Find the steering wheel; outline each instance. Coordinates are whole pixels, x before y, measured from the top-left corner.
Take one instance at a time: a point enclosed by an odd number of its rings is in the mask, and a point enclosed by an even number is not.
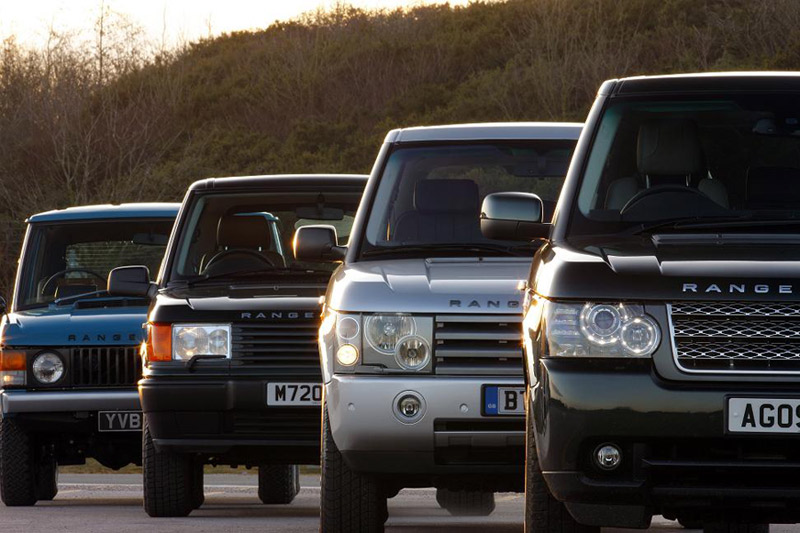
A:
[[[52,275],[46,279],[40,291],[40,295],[44,295],[48,293],[47,289],[55,280],[69,273],[76,272],[80,272],[87,273],[99,279],[102,283],[106,283],[106,278],[95,272],[91,270],[83,268],[69,268],[57,272]]]
[[[701,198],[707,201],[711,201],[705,194],[697,189],[678,185],[664,185],[646,189],[640,191],[627,201],[625,205],[620,210],[620,215],[623,215],[645,199],[665,193],[687,194],[688,195]]]
[[[269,258],[254,250],[246,249],[231,249],[227,250],[223,250],[216,254],[209,260],[204,269],[206,271],[216,262],[228,256],[236,254],[252,256],[267,265],[274,268],[276,266]]]

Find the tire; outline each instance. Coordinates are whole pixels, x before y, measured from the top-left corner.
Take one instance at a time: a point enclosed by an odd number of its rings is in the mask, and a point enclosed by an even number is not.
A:
[[[697,529],[702,530],[704,526],[702,521],[695,519],[678,517],[677,522],[685,529]]]
[[[37,480],[33,446],[29,434],[12,419],[4,418],[0,421],[0,498],[6,506],[33,506],[37,500],[36,482]]]
[[[542,474],[538,461],[530,416],[528,415],[526,423],[526,461],[525,484],[525,508],[524,529],[525,533],[600,533],[600,527],[586,526],[578,523],[569,513],[564,504],[555,499],[551,493]]]
[[[196,500],[194,462],[191,456],[179,453],[159,452],[154,445],[145,416],[145,421],[143,435],[143,462],[144,508],[147,514],[152,517],[185,517],[193,510]]]
[[[258,496],[262,503],[267,504],[289,504],[294,500],[300,489],[299,469],[297,465],[265,465],[258,466]]]
[[[193,472],[192,487],[193,491],[192,496],[192,503],[193,509],[197,509],[201,507],[205,501],[204,494],[204,463],[198,460],[193,467]]]
[[[769,524],[748,524],[729,522],[713,522],[709,523],[703,524],[703,531],[706,533],[769,533]]]
[[[322,413],[321,458],[321,502],[320,506],[321,518],[320,533],[375,533],[384,531],[383,525],[388,517],[387,499],[374,478],[350,470],[346,464],[334,441],[330,430],[326,405],[323,399]]]
[[[36,494],[39,501],[52,501],[58,493],[58,467],[54,457],[48,456],[41,461],[37,468]]]
[[[495,500],[493,492],[478,491],[454,491],[447,489],[437,489],[436,495],[436,499],[441,508],[446,509],[452,516],[466,516],[483,517],[491,515],[495,508]]]

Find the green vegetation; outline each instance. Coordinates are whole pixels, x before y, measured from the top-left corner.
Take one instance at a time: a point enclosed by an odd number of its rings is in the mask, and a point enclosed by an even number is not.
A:
[[[502,3],[477,2],[467,7],[420,7],[407,12],[367,12],[346,7],[291,22],[275,24],[262,31],[237,33],[189,45],[177,51],[151,51],[135,30],[110,18],[100,22],[97,41],[82,46],[55,35],[46,50],[24,50],[8,40],[0,51],[0,223],[0,294],[9,296],[24,218],[34,212],[78,204],[147,200],[179,200],[187,184],[202,177],[265,173],[368,171],[386,130],[394,127],[468,121],[525,120],[583,120],[601,80],[637,74],[746,69],[797,69],[800,65],[800,3],[790,0],[759,2],[744,0],[512,0]]]

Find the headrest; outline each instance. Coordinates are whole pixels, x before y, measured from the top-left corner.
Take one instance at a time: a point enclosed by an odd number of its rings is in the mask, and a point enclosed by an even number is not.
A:
[[[419,181],[416,185],[414,199],[414,204],[417,211],[422,212],[449,213],[473,213],[477,215],[479,211],[479,194],[477,184],[471,180],[463,179],[430,179]]]
[[[748,170],[747,181],[747,203],[749,207],[794,207],[800,200],[800,169],[785,167],[753,167]]]
[[[637,158],[638,172],[643,175],[670,176],[686,176],[703,170],[702,148],[699,138],[697,126],[694,121],[683,119],[655,119],[644,122],[640,127],[638,135]]]
[[[261,215],[226,215],[219,219],[217,231],[217,246],[229,248],[270,249],[271,237],[269,225],[265,217]]]

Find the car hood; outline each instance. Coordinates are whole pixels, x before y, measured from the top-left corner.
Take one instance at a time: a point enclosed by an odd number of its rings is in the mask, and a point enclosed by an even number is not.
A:
[[[720,236],[681,236],[642,237],[625,241],[598,240],[545,245],[537,251],[528,284],[539,294],[549,298],[663,300],[687,299],[694,300],[800,300],[800,252],[797,247],[744,238],[724,238]]]
[[[82,309],[70,306],[39,308],[12,313],[4,317],[2,324],[2,340],[4,346],[36,346],[139,345],[144,339],[144,331],[143,324],[146,320],[147,306],[131,306]]]
[[[527,277],[530,267],[530,258],[494,258],[439,258],[374,261],[364,261],[349,264],[335,273],[329,286],[326,300],[329,306],[339,311],[356,312],[472,313],[478,314],[519,312],[522,295],[518,284]]]

